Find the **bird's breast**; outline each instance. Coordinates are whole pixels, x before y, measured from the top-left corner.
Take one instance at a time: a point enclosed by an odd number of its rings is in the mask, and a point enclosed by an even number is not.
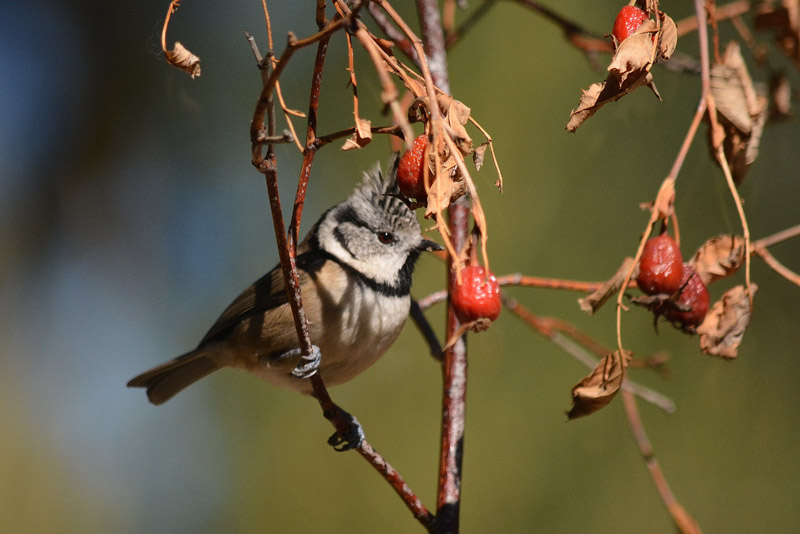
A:
[[[315,342],[322,349],[322,375],[327,384],[334,385],[344,382],[361,373],[383,355],[399,335],[409,312],[410,296],[389,296],[372,289],[352,276],[341,277],[337,284],[324,284],[324,289],[319,289],[320,305],[320,329],[313,328],[319,339]]]

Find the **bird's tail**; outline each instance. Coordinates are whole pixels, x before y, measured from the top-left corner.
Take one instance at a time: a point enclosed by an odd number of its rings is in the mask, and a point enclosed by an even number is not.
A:
[[[221,368],[210,359],[205,351],[198,349],[181,356],[145,372],[132,379],[127,383],[127,387],[138,387],[147,388],[147,397],[152,404],[159,405],[167,401],[183,389],[214,371]]]

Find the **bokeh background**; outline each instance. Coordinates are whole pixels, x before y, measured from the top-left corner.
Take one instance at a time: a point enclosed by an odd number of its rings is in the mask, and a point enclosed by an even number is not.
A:
[[[136,373],[192,348],[232,298],[277,262],[263,177],[250,166],[248,127],[261,82],[242,30],[253,32],[264,49],[266,36],[259,2],[186,2],[174,22],[169,41],[180,40],[202,58],[203,76],[196,81],[166,65],[157,46],[167,1],[109,2],[35,0],[0,4],[0,478],[0,524],[4,532],[237,532],[421,532],[393,491],[355,454],[336,454],[324,443],[331,430],[314,402],[232,371],[217,372],[158,409],[124,383]],[[700,95],[699,77],[655,68],[662,104],[644,89],[601,111],[573,136],[563,130],[582,88],[603,78],[582,55],[566,45],[558,29],[511,3],[501,2],[449,55],[452,90],[493,135],[506,180],[505,194],[496,193],[491,165],[478,173],[478,186],[490,225],[492,270],[585,280],[606,279],[635,248],[648,216],[637,205],[653,198],[681,144]],[[463,483],[462,532],[674,533],[629,433],[619,400],[592,417],[565,423],[570,389],[588,370],[506,313],[489,332],[470,337],[470,375]],[[646,427],[673,490],[707,533],[793,532],[800,524],[800,414],[797,408],[800,291],[755,260],[752,277],[759,285],[755,314],[737,361],[727,363],[700,354],[696,341],[663,324],[656,334],[646,313],[634,309],[623,318],[626,344],[640,355],[669,350],[671,380],[641,371],[633,376],[672,398],[679,408],[673,416],[640,402]],[[333,390],[334,399],[359,417],[371,442],[401,472],[430,508],[435,504],[442,377],[413,327],[408,327],[390,353],[360,378]],[[767,128],[760,157],[741,188],[754,238],[799,223],[800,127],[794,120]],[[677,203],[685,255],[711,236],[740,229],[721,175],[708,156],[702,127],[679,178]],[[314,166],[304,227],[351,189],[364,167],[388,156],[390,142],[382,137],[360,152],[341,153],[333,146],[321,151]],[[606,345],[615,342],[612,307],[591,318],[579,311],[574,294],[515,288],[511,293],[538,313],[566,318]],[[343,37],[334,38],[324,79],[320,132],[331,132],[351,125]],[[289,30],[303,36],[314,32],[312,1],[271,5],[279,51]],[[597,33],[609,31],[620,2],[547,2]],[[298,53],[283,79],[285,94],[294,108],[306,109],[313,49]],[[359,51],[361,108],[379,124],[379,87]],[[434,258],[421,259],[412,291],[418,298],[442,287],[444,273]],[[279,164],[284,198],[290,198],[301,160],[291,147],[280,147]],[[786,265],[800,271],[800,247],[796,241],[773,248]],[[692,13],[689,2],[664,8],[677,20]],[[696,55],[696,35],[679,41],[678,49]],[[799,80],[792,66],[776,54],[770,62]],[[444,314],[438,307],[427,314],[441,334]],[[740,278],[712,287],[713,298]],[[403,12],[415,23],[409,2]]]

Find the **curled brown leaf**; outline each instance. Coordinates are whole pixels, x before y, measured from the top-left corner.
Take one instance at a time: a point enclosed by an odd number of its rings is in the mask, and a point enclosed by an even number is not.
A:
[[[725,132],[723,149],[735,182],[740,183],[757,156],[761,137],[767,117],[768,99],[763,95],[757,93],[741,53],[740,46],[735,42],[730,42],[726,48],[722,63],[714,65],[711,71],[710,84],[717,111],[717,117]],[[711,142],[712,159],[716,160],[715,143]]]
[[[606,355],[597,365],[590,375],[581,380],[572,390],[573,405],[567,417],[571,419],[592,414],[610,403],[619,390],[625,377],[625,372],[632,355],[627,351],[621,354],[619,350],[611,354]]]
[[[738,348],[742,340],[744,333],[750,322],[752,312],[750,302],[758,288],[756,284],[752,282],[750,295],[742,285],[738,285],[726,291],[722,298],[713,305],[712,309],[708,312],[704,321],[697,329],[697,333],[700,334],[700,347],[704,354],[719,356],[726,359],[736,358],[738,354]]]
[[[175,67],[189,74],[193,80],[201,75],[200,58],[192,53],[179,42],[175,42],[174,46],[172,50],[165,50],[165,57],[168,62]]]
[[[356,118],[356,123],[355,130],[352,136],[346,140],[341,149],[344,151],[355,149],[362,148],[372,141],[371,121],[360,118]]]
[[[745,241],[741,236],[720,235],[705,242],[688,262],[695,270],[705,285],[734,274],[743,264],[745,257]]]
[[[626,257],[617,272],[599,288],[589,295],[583,298],[577,299],[581,310],[585,311],[592,315],[610,298],[619,292],[627,277],[633,262],[633,258]],[[636,273],[632,273],[634,278]]]
[[[611,63],[607,68],[608,72],[618,81],[618,86],[622,86],[629,76],[638,77],[644,76],[652,66],[653,62],[652,46],[656,24],[651,20],[647,20],[631,35],[619,44]]]
[[[486,149],[489,147],[489,142],[487,141],[476,147],[473,153],[473,160],[476,170],[480,170],[484,163]]]
[[[672,18],[661,12],[662,23],[659,39],[659,53],[660,59],[667,60],[670,58],[676,47],[677,43],[677,28],[675,23]]]

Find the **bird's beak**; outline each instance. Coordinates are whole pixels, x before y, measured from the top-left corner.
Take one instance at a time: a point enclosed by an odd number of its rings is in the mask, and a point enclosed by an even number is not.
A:
[[[444,247],[433,241],[425,239],[422,239],[420,243],[417,248],[421,251],[439,251],[444,250]]]

